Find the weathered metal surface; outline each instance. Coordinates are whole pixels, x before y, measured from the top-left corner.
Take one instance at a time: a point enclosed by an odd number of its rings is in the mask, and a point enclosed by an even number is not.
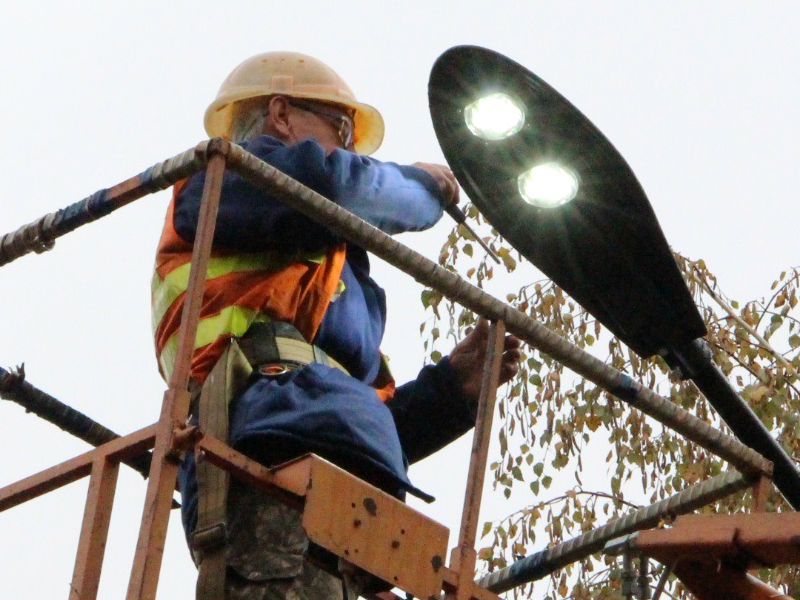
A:
[[[481,386],[477,409],[477,415],[466,486],[458,544],[452,551],[450,559],[450,568],[459,572],[458,588],[455,597],[459,600],[468,600],[474,578],[475,565],[477,556],[475,548],[476,536],[489,448],[494,410],[504,345],[505,328],[502,322],[491,323],[487,340],[487,350],[484,361]]]
[[[157,424],[154,424],[113,441],[91,451],[0,489],[0,512],[73,482],[91,473],[93,463],[100,457],[107,457],[111,460],[119,461],[140,454],[153,446]]]
[[[675,565],[674,573],[697,600],[794,600],[789,596],[785,595],[744,572],[736,568],[712,562],[681,561]]]
[[[480,584],[497,593],[501,593],[517,586],[540,579],[569,564],[587,557],[601,550],[608,541],[633,532],[657,526],[662,519],[690,512],[705,505],[742,490],[753,484],[755,477],[732,471],[689,487],[657,503],[631,512],[623,517],[575,538],[524,558],[505,568],[479,579]]]
[[[303,527],[311,541],[414,596],[423,599],[438,598],[442,589],[444,564],[447,549],[448,529],[404,504],[398,500],[324,460],[314,457],[303,515]]]
[[[207,153],[207,146],[211,143],[206,141],[195,147],[153,166],[136,176],[107,189],[103,189],[82,200],[57,211],[43,216],[29,224],[0,237],[0,267],[31,252],[41,253],[52,249],[57,238],[70,232],[83,225],[107,215],[117,209],[151,193],[165,189],[182,179],[199,170],[204,166]]]
[[[12,401],[63,430],[96,447],[121,437],[121,436],[85,415],[25,381],[24,369],[20,367],[16,372],[10,372],[0,368],[0,398]],[[147,478],[150,465],[150,454],[143,454],[123,461],[129,466]]]
[[[453,595],[458,591],[464,594],[466,598],[473,600],[501,600],[495,593],[475,582],[466,583],[460,580],[460,573],[447,567],[444,571],[444,576],[443,589],[446,595]]]
[[[728,515],[689,515],[678,517],[671,527],[640,532],[633,541],[635,548],[665,564],[670,564],[679,559],[723,560],[744,568],[754,566],[769,566],[781,564],[800,564],[800,512],[781,513],[732,514]]]
[[[178,349],[174,368],[164,400],[158,426],[142,521],[126,600],[154,600],[166,536],[169,513],[177,475],[178,462],[172,455],[173,442],[172,437],[176,425],[184,421],[188,415],[190,399],[188,389],[190,366],[202,300],[203,289],[219,204],[222,179],[226,166],[225,152],[230,146],[212,139],[205,150],[210,154],[192,257],[192,263],[178,337]]]
[[[280,198],[287,204],[405,272],[424,285],[438,291],[451,300],[492,320],[505,322],[508,331],[629,404],[672,428],[683,436],[726,460],[739,470],[771,473],[771,465],[763,457],[734,438],[726,435],[614,368],[574,345],[530,317],[488,294],[460,277],[407,247],[305,186],[240,148],[233,145],[228,156],[229,167],[257,186]]]
[[[96,600],[110,522],[119,466],[118,462],[108,460],[106,457],[97,457],[93,463],[73,575],[70,590],[69,600]]]
[[[752,512],[764,512],[766,509],[766,505],[768,500],[769,492],[772,487],[772,480],[768,477],[760,475],[752,489],[753,503]]]

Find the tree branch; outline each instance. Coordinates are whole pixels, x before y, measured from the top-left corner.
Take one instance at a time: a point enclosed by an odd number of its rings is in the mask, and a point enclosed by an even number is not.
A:
[[[710,287],[704,277],[701,278],[696,275],[697,266],[693,266],[690,275],[694,281],[704,288],[709,295],[717,302],[722,309],[742,327],[780,362],[789,373],[797,377],[798,375],[793,366],[776,350],[754,329],[736,314],[730,306],[719,297]]]

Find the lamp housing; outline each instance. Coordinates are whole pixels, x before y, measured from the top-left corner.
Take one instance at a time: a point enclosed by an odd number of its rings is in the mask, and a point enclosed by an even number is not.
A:
[[[687,343],[706,334],[705,326],[687,288],[646,195],[626,161],[600,131],[577,108],[536,75],[500,53],[474,46],[458,46],[443,53],[433,66],[429,82],[429,103],[435,131],[446,159],[466,194],[494,228],[516,249],[643,358]],[[513,134],[493,139],[474,134],[467,122],[465,111],[483,98],[507,96],[524,111],[524,123]],[[571,198],[537,202],[523,196],[522,176],[543,165],[574,175],[573,183],[552,183],[551,189],[566,189]]]

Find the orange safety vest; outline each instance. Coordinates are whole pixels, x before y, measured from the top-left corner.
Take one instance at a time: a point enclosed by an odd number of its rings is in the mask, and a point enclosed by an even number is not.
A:
[[[346,255],[345,243],[341,242],[320,253],[269,251],[246,253],[212,248],[208,265],[203,297],[191,366],[191,377],[199,383],[203,382],[221,355],[230,338],[243,336],[254,322],[276,320],[291,323],[309,341],[314,339],[331,300],[343,290],[340,278]],[[175,199],[185,184],[185,180],[175,185],[158,248],[152,286],[152,323],[160,372],[168,382],[177,354],[177,337],[187,289],[193,245],[180,238],[173,225]],[[386,369],[382,369],[375,383],[379,397],[384,401],[393,396],[394,383]]]

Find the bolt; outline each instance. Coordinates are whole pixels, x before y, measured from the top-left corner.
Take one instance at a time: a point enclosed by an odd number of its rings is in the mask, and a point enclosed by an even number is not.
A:
[[[442,559],[440,555],[436,555],[432,557],[431,562],[434,572],[438,572],[439,570],[443,565],[444,564]]]

